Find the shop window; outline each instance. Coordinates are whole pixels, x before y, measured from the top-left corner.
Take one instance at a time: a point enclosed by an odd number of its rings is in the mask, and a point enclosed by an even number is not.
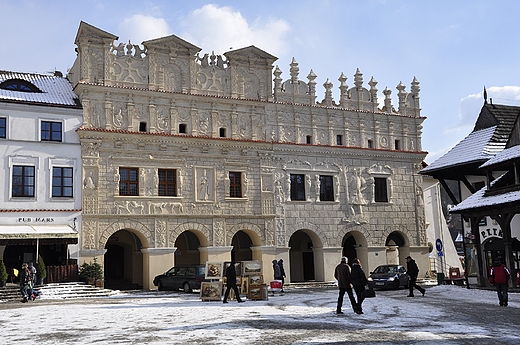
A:
[[[239,172],[229,172],[230,188],[229,195],[230,197],[241,198],[242,196],[242,174]]]
[[[325,175],[320,175],[320,201],[334,201],[333,176]]]

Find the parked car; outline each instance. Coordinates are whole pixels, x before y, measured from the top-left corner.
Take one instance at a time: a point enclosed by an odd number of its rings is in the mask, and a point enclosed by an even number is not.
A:
[[[158,287],[158,291],[173,290],[177,290],[181,289],[186,293],[190,292],[194,289],[200,289],[201,285],[201,282],[206,281],[205,276],[205,265],[192,265],[190,266],[175,266],[171,268],[163,274],[156,276],[153,281],[153,284]]]
[[[398,265],[382,265],[377,267],[374,271],[370,273],[368,280],[369,287],[376,288],[392,288],[397,289],[401,287],[401,286],[406,287],[408,286],[409,277],[404,266]]]

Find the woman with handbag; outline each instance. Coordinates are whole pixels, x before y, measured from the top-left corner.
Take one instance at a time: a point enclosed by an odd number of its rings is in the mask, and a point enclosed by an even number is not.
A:
[[[358,258],[355,258],[351,266],[351,279],[353,287],[356,293],[357,301],[357,307],[355,311],[358,314],[363,314],[362,307],[362,303],[364,299],[363,293],[365,290],[365,286],[368,282],[365,274],[361,266]]]

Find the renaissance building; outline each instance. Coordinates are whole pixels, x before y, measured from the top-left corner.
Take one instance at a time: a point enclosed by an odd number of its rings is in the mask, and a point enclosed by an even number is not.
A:
[[[419,103],[419,83],[414,77],[409,92],[403,82],[397,85],[398,106],[393,108],[390,88],[385,88],[383,106],[379,105],[377,83],[373,77],[365,86],[363,75],[358,69],[350,86],[344,73],[339,76],[339,102],[333,99],[333,83],[328,80],[323,84],[324,93],[316,91],[317,77],[311,69],[305,80],[300,78],[298,63],[293,58],[287,78],[275,63],[277,58],[254,46],[230,51],[220,55],[202,53],[200,48],[174,35],[135,44],[118,42],[118,37],[81,21],[76,38],[77,58],[68,75],[83,107],[83,123],[77,132],[81,141],[83,180],[82,229],[79,242],[81,262],[96,261],[104,265],[106,281],[127,280],[151,289],[153,277],[176,264],[202,264],[207,261],[258,260],[263,261],[265,277],[272,277],[270,264],[273,259],[283,258],[289,281],[332,281],[334,268],[342,256],[359,258],[367,271],[381,264],[405,262],[404,257],[412,255],[425,273],[428,264],[421,177],[417,173],[426,154],[421,147],[422,118]]]

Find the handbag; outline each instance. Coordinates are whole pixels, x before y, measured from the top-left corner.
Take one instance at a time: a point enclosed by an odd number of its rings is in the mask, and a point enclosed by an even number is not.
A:
[[[362,293],[363,297],[366,298],[371,298],[376,297],[376,295],[374,289],[372,287],[368,287],[370,288],[364,290]]]

